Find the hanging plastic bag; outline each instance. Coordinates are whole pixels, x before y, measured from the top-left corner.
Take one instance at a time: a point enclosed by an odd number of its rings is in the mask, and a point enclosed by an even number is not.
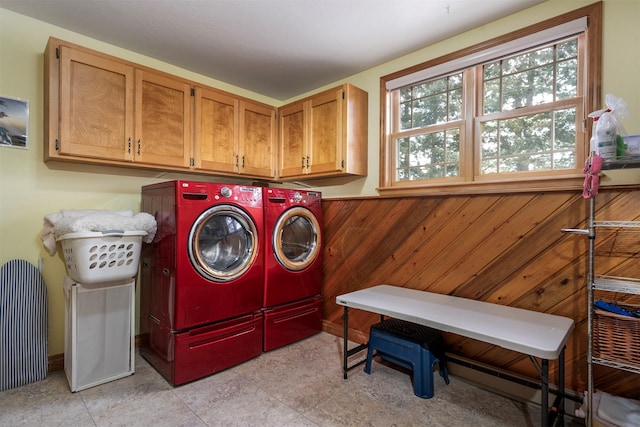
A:
[[[605,160],[614,160],[619,156],[623,156],[626,148],[622,136],[628,135],[621,122],[628,112],[626,102],[622,99],[607,93],[606,98],[607,110],[600,115],[596,123],[595,130],[595,144],[597,152]]]

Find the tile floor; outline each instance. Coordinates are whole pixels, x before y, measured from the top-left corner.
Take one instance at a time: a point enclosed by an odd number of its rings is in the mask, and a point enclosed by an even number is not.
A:
[[[367,375],[359,368],[352,370],[347,380],[343,380],[341,368],[342,339],[326,333],[321,333],[303,341],[266,353],[255,359],[203,379],[178,387],[172,387],[141,357],[137,355],[135,375],[71,394],[64,371],[53,372],[43,381],[0,392],[0,426],[48,426],[281,426],[286,427],[325,426],[457,426],[492,427],[503,426],[526,427],[539,425],[539,408],[512,400],[473,386],[453,375],[449,386],[436,373],[435,396],[428,400],[414,396],[410,378],[406,373],[379,363],[373,363],[371,375]]]

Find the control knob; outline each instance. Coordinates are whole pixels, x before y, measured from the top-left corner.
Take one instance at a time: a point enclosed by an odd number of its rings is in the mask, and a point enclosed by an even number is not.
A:
[[[221,195],[226,198],[227,198],[231,197],[232,193],[232,191],[228,186],[227,188],[226,186],[221,188]]]

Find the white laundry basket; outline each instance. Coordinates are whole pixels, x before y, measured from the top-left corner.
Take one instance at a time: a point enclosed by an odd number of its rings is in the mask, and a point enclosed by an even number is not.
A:
[[[132,278],[137,275],[142,239],[147,233],[143,231],[130,231],[113,230],[101,232],[81,232],[69,233],[58,237],[57,241],[61,243],[65,261],[67,273],[73,280],[86,284],[95,284],[122,280]]]

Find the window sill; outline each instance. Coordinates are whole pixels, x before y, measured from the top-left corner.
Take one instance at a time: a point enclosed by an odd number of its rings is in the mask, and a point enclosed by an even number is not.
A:
[[[583,174],[573,174],[560,177],[537,178],[524,180],[485,181],[429,184],[412,182],[390,187],[380,187],[376,189],[381,196],[432,196],[455,195],[501,194],[532,192],[575,191],[581,195],[585,178]]]

